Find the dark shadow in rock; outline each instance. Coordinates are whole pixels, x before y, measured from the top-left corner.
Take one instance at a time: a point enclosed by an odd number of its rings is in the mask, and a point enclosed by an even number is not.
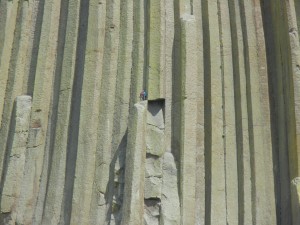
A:
[[[112,215],[114,216],[116,225],[120,225],[122,218],[122,207],[124,190],[125,180],[125,169],[126,153],[127,139],[128,131],[127,129],[114,155],[110,164],[109,179],[106,190],[105,197],[106,204],[108,204],[109,208],[106,215],[106,221],[110,223]],[[120,167],[116,171],[116,165],[118,159]]]

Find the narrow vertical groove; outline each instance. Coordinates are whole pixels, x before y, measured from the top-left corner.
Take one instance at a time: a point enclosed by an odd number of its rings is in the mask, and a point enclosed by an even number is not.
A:
[[[144,58],[143,77],[143,89],[147,89],[145,90],[148,91],[149,69],[149,59],[150,35],[150,0],[144,0]]]
[[[237,154],[237,159],[238,181],[238,224],[243,225],[245,221],[244,216],[245,218],[245,214],[244,201],[245,203],[244,194],[244,163],[243,157],[244,153],[243,144],[243,133],[244,133],[242,125],[243,125],[242,116],[241,96],[240,77],[239,73],[240,69],[239,62],[238,60],[233,60],[233,69],[234,89],[235,116],[236,132]],[[235,7],[235,1],[229,1],[230,24],[231,30],[232,52],[233,59],[238,59],[240,58],[239,54],[238,43],[236,18]]]
[[[181,118],[181,111],[180,107],[181,95],[181,86],[180,69],[181,71],[180,64],[180,43],[181,45],[180,36],[180,32],[181,28],[180,21],[179,0],[174,1],[174,41],[173,45],[172,64],[172,102],[172,131],[171,146],[174,157],[178,167],[180,167],[179,163],[180,159],[180,151],[181,129],[180,124]],[[179,168],[178,171],[179,173]]]
[[[72,207],[72,203],[74,187],[75,172],[78,147],[79,126],[80,112],[82,92],[82,86],[84,73],[85,55],[86,46],[87,38],[88,22],[89,8],[89,0],[81,0],[80,3],[79,15],[78,34],[76,50],[76,54],[74,76],[73,84],[70,117],[68,131],[67,152],[66,161],[65,182],[62,213],[61,222],[63,224],[70,224],[71,219]]]
[[[255,168],[254,147],[254,142],[253,138],[254,138],[253,130],[252,105],[250,79],[250,71],[249,58],[248,41],[247,43],[248,36],[246,26],[247,26],[245,16],[245,11],[244,0],[240,0],[240,8],[241,16],[243,41],[244,55],[244,61],[246,77],[246,82],[247,104],[248,120],[249,128],[248,126],[249,138],[249,144],[251,157],[250,158],[251,171],[252,183],[252,193],[251,191],[252,199],[252,217],[253,225],[256,225],[257,220],[256,217],[256,186],[255,188],[256,181]]]
[[[29,69],[27,82],[26,93],[29,95],[33,95],[34,89],[35,78],[37,66],[38,58],[40,47],[40,41],[42,30],[43,18],[44,16],[45,0],[39,0],[38,3],[37,14],[35,23],[33,41],[32,40],[33,46],[31,52],[31,56]]]
[[[205,151],[204,149],[205,161],[205,225],[211,225],[211,199],[212,195],[211,190],[211,178],[212,152],[211,154],[212,146],[212,139],[211,132],[212,134],[211,102],[211,64],[210,57],[211,59],[210,50],[210,34],[209,25],[208,4],[208,0],[204,0],[202,3],[202,9],[203,43],[204,49],[203,47],[204,69],[204,128],[205,132],[204,145]]]
[[[36,209],[36,215],[33,222],[34,225],[38,225],[42,223],[43,216],[45,212],[46,204],[46,199],[48,195],[50,178],[50,174],[52,170],[52,163],[54,151],[56,131],[56,126],[58,119],[58,108],[60,88],[60,84],[63,64],[64,54],[64,49],[66,36],[66,32],[68,13],[68,9],[69,1],[67,0],[61,3],[60,10],[59,25],[58,29],[57,44],[56,50],[57,54],[55,69],[54,74],[51,98],[47,135],[45,142],[45,154],[43,166],[43,170],[41,178],[41,187],[39,191],[38,201]]]

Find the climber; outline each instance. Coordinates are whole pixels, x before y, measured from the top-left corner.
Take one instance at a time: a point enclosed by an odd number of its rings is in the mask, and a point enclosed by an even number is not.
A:
[[[146,100],[147,98],[147,92],[145,90],[141,90],[143,91],[140,93],[140,100]]]
[[[142,92],[140,94],[140,100],[144,100],[144,90],[142,90]]]

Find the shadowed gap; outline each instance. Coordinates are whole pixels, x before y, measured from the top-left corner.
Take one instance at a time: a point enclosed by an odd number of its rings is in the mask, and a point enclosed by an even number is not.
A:
[[[181,51],[180,53],[181,43],[180,39],[181,35],[180,33],[181,28],[180,21],[180,4],[179,0],[174,0],[174,40],[172,50],[172,101],[171,112],[172,110],[171,119],[172,122],[171,127],[171,151],[174,157],[177,169],[177,174],[178,180],[177,184],[178,192],[179,199],[181,199],[180,186],[180,156],[181,134],[181,109],[180,105],[182,93],[181,92],[181,86],[182,80],[180,75],[181,71],[180,60]]]
[[[7,143],[4,157],[3,168],[1,176],[0,189],[0,196],[1,200],[0,201],[0,206],[2,203],[2,196],[5,180],[6,182],[6,178],[8,166],[10,160],[9,160],[11,153],[13,145],[14,135],[15,137],[16,119],[16,100],[14,103],[12,112],[11,117],[12,118],[10,121],[9,130],[13,132],[14,133],[9,134],[7,139]],[[0,222],[4,222],[3,221],[4,218],[1,218],[3,213],[1,211]]]
[[[107,210],[106,217],[106,222],[110,222],[112,214],[114,214],[114,220],[116,225],[120,225],[122,220],[122,207],[124,191],[125,179],[125,172],[126,152],[128,129],[127,129],[124,135],[121,140],[117,149],[114,153],[110,164],[109,175],[109,181],[108,181],[106,190],[108,190],[105,194],[105,199],[106,201],[109,205],[109,209]],[[115,172],[117,160],[119,160],[120,165],[120,169],[116,172]],[[118,175],[118,179],[115,178],[116,174]]]
[[[20,45],[21,29],[23,13],[21,5],[19,2],[18,6],[16,24],[15,30],[13,38],[13,43],[11,51],[11,56],[9,64],[8,78],[6,87],[4,104],[2,118],[2,122],[0,128],[0,149],[2,150],[0,154],[1,164],[3,163],[5,151],[3,150],[7,148],[9,133],[11,117],[13,106],[15,99],[13,99],[15,96],[15,90],[16,74],[17,60],[19,52]],[[6,170],[8,168],[2,167],[3,170]],[[17,90],[18,94],[21,90]],[[1,181],[2,183],[2,176]]]
[[[174,36],[174,40],[172,52],[172,80],[173,84],[172,89],[172,100],[173,98],[172,105],[172,152],[177,163],[181,160],[179,160],[180,136],[180,126],[181,128],[180,119],[180,109],[178,105],[180,101],[180,95],[181,97],[180,89],[181,91],[180,66],[180,27],[179,8],[179,4],[178,0],[177,0],[175,1],[174,2],[174,31],[175,29]]]
[[[290,130],[296,125],[288,123],[295,117],[291,113],[294,109],[293,103],[294,99],[291,95],[291,89],[290,85],[292,77],[291,66],[291,52],[289,44],[288,29],[286,10],[282,4],[286,4],[278,1],[275,2],[267,0],[263,0],[261,5],[263,16],[263,22],[265,34],[268,69],[271,117],[272,138],[273,150],[274,175],[277,223],[279,225],[288,225],[292,224],[290,189],[289,152],[292,147],[290,141],[293,135]]]
[[[89,0],[80,0],[80,9],[79,20],[78,35],[76,53],[76,60],[72,93],[71,111],[69,126],[67,147],[66,170],[65,182],[64,195],[64,215],[63,215],[65,225],[70,224],[72,208],[73,198],[74,184],[76,164],[77,157],[80,116],[81,99],[83,78],[84,74],[85,54],[87,39],[88,22],[89,10]]]
[[[211,169],[212,161],[212,120],[211,115],[212,111],[211,106],[211,70],[210,35],[209,19],[208,8],[208,0],[202,0],[202,15],[203,37],[203,42],[204,50],[203,48],[204,68],[204,126],[205,134],[204,143],[205,151],[204,149],[205,159],[205,213],[206,211],[205,218],[205,225],[211,225],[211,187],[212,167]]]
[[[28,95],[32,96],[34,91],[34,86],[36,73],[37,63],[39,51],[39,47],[41,35],[42,26],[43,22],[44,10],[45,0],[39,0],[38,6],[38,10],[36,20],[34,31],[33,41],[32,39],[33,45],[32,50],[30,55],[31,57],[30,66],[27,84],[27,95]],[[68,0],[65,1],[68,2]]]
[[[237,157],[238,184],[238,217],[239,225],[244,225],[244,164],[243,157],[244,153],[243,144],[243,139],[242,116],[241,95],[240,78],[239,55],[238,43],[237,30],[236,18],[235,9],[235,1],[229,1],[230,26],[231,30],[232,54],[233,59],[233,69],[234,91],[235,118],[236,130]]]
[[[56,53],[57,51],[56,65],[54,79],[53,89],[51,103],[50,113],[51,115],[49,120],[48,129],[48,133],[50,134],[46,140],[46,146],[49,150],[48,155],[48,161],[44,161],[44,164],[47,164],[47,175],[46,193],[44,197],[48,196],[48,191],[50,174],[52,169],[52,162],[54,150],[56,131],[56,127],[58,115],[58,109],[60,89],[62,69],[64,54],[66,34],[67,22],[69,11],[69,0],[61,1],[59,25],[57,43],[58,41]],[[43,210],[44,212],[46,202],[44,199]]]
[[[148,87],[149,71],[149,56],[150,38],[150,5],[149,1],[151,0],[144,0],[144,47],[145,45],[144,54],[144,62],[143,81],[143,88],[147,91],[148,91]],[[149,92],[148,95],[149,97]]]

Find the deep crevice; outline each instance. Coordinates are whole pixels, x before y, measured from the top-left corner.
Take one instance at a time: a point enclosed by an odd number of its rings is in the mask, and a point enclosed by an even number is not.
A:
[[[78,29],[78,34],[75,66],[73,86],[72,95],[71,110],[68,133],[67,150],[65,181],[64,196],[64,215],[63,215],[65,225],[70,224],[73,200],[73,196],[75,176],[76,163],[78,146],[78,141],[80,118],[80,110],[81,104],[82,86],[84,73],[85,55],[86,46],[87,40],[88,20],[89,12],[89,0],[80,0],[80,9]]]
[[[211,112],[212,114],[211,103],[211,57],[210,48],[211,50],[210,41],[210,29],[209,25],[208,4],[208,0],[204,0],[202,3],[202,15],[203,37],[203,42],[204,50],[203,48],[204,70],[204,127],[205,133],[204,144],[205,152],[204,150],[205,160],[205,225],[211,225],[211,201],[212,195],[211,191],[212,179],[211,181],[212,173],[212,167],[211,169],[212,161],[212,119]]]

